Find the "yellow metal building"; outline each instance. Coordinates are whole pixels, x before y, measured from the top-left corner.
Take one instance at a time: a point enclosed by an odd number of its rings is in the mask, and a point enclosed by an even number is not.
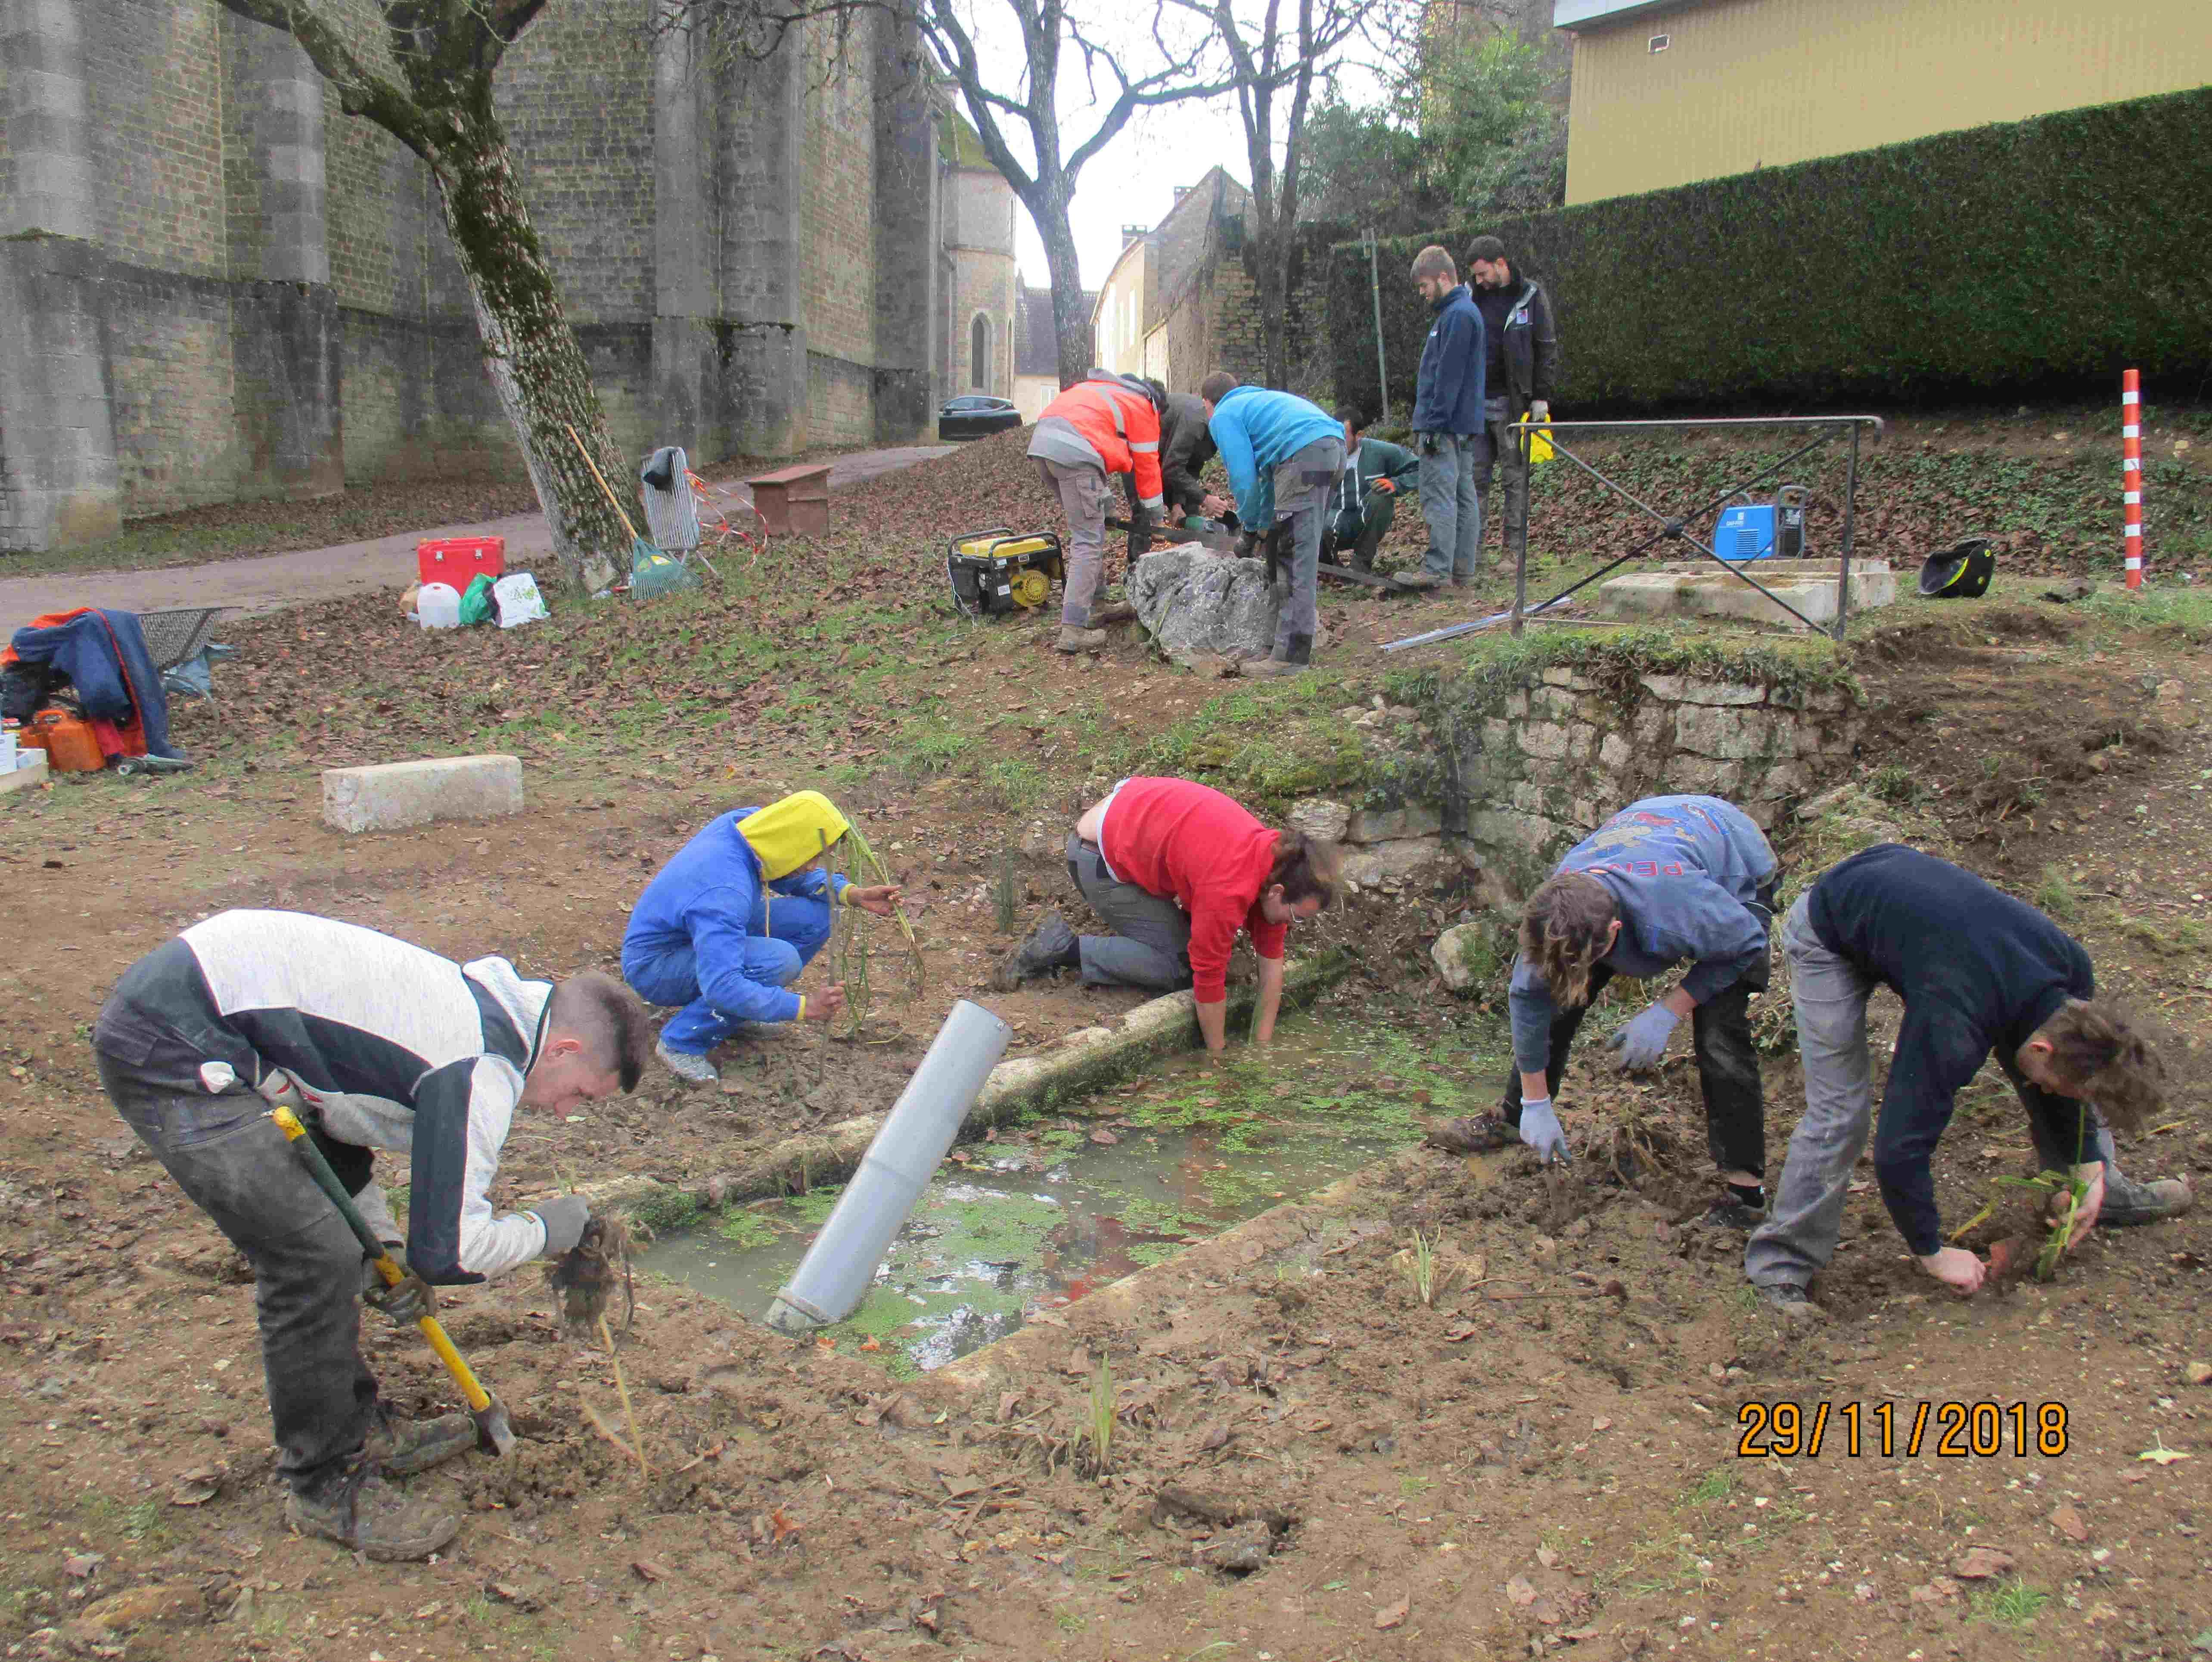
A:
[[[2212,0],[1556,0],[1554,22],[1574,33],[1567,193],[1569,204],[1640,192],[1893,143],[1942,132],[2212,84]]]

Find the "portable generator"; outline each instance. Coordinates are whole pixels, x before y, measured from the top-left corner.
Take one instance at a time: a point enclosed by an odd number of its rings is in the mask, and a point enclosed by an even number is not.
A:
[[[1004,527],[957,535],[948,543],[946,573],[955,604],[963,615],[974,617],[1037,609],[1048,601],[1052,583],[1065,577],[1061,543],[1050,533],[1016,533]]]

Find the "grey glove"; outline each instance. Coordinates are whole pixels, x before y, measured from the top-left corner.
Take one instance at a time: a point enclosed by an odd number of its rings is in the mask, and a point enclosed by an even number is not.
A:
[[[412,1325],[434,1313],[437,1306],[434,1290],[417,1275],[408,1270],[398,1241],[386,1241],[385,1250],[405,1272],[398,1283],[387,1285],[376,1268],[374,1260],[364,1259],[362,1301],[375,1308],[396,1324]]]
[[[569,1194],[543,1203],[530,1209],[545,1228],[546,1241],[541,1257],[555,1258],[576,1246],[591,1216],[589,1204],[582,1196]]]
[[[1655,1003],[1619,1029],[1608,1041],[1609,1047],[1620,1052],[1620,1065],[1628,1071],[1644,1071],[1656,1066],[1662,1057],[1668,1040],[1680,1017],[1662,1003]]]
[[[1540,1162],[1548,1164],[1554,1160],[1565,1161],[1570,1157],[1563,1131],[1550,1098],[1530,1098],[1523,1101],[1518,1128],[1521,1140],[1535,1151]]]

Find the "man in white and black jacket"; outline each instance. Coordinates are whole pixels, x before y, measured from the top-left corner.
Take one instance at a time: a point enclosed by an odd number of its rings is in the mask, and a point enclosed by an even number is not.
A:
[[[253,1266],[267,1388],[292,1526],[383,1560],[420,1558],[444,1545],[459,1528],[455,1514],[383,1482],[427,1469],[475,1443],[474,1422],[460,1413],[416,1424],[386,1416],[360,1350],[356,1294],[405,1323],[434,1307],[431,1285],[473,1283],[574,1246],[590,1215],[582,1198],[566,1195],[521,1213],[495,1215],[488,1194],[517,1107],[557,1114],[634,1088],[653,1046],[651,1020],[637,997],[613,978],[589,971],[558,983],[526,980],[497,956],[460,964],[366,928],[302,913],[236,910],[198,923],[125,971],[92,1034],[101,1083],[124,1119]],[[352,1232],[268,1116],[272,1102],[293,1107],[372,1227],[399,1257],[399,1233],[372,1171],[372,1149],[404,1152],[410,1163],[405,1281],[389,1290],[377,1286]]]

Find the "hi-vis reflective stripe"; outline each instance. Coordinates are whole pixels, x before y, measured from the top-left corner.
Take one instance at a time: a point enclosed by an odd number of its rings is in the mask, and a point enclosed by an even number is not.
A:
[[[2133,406],[2140,403],[2140,391],[2126,390],[2122,392],[2122,400],[2124,406]]]
[[[2133,422],[2124,423],[2123,434],[2124,439],[2139,439],[2141,435],[2140,425]]]
[[[1130,445],[1130,448],[1133,453],[1156,453],[1159,448],[1158,442],[1136,442]]]
[[[2123,458],[2124,471],[2139,472],[2142,466],[2141,458],[2134,456],[2127,456]]]
[[[2142,499],[2142,494],[2140,489],[2129,489],[2124,492],[2124,505],[2140,505]]]

